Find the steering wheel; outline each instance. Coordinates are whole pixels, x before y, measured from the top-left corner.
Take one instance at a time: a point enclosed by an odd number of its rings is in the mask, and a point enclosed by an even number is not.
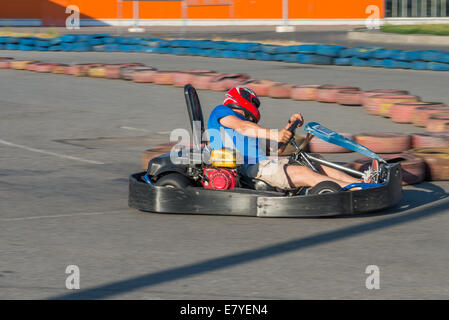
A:
[[[291,138],[288,142],[284,143],[281,143],[279,146],[280,148],[285,146],[290,143],[295,144],[296,144],[295,139],[295,131],[298,126],[302,125],[303,121],[299,120],[297,120],[293,122],[287,130],[292,133],[292,137]]]

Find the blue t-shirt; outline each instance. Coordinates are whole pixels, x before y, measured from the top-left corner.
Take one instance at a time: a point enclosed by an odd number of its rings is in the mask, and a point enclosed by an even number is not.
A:
[[[259,144],[259,139],[245,136],[230,128],[224,126],[219,123],[220,119],[227,116],[235,116],[243,120],[247,121],[242,115],[234,111],[230,108],[224,105],[219,105],[214,109],[209,117],[208,124],[208,130],[210,142],[210,146],[212,150],[216,150],[224,148],[229,148],[238,151],[243,158],[244,164],[254,164],[267,159],[262,147]]]

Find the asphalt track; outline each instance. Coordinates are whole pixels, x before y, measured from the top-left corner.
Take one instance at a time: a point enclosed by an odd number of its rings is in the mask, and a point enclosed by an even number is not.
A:
[[[427,298],[444,299],[449,298],[448,256],[447,252],[449,217],[449,182],[434,182],[406,188],[401,206],[384,212],[356,217],[325,219],[275,219],[182,215],[164,215],[138,212],[127,207],[127,176],[140,170],[140,155],[143,150],[167,140],[168,132],[175,128],[188,128],[182,88],[113,80],[86,78],[0,69],[0,299],[94,298],[105,299],[381,299]],[[330,84],[356,85],[365,90],[387,88],[406,89],[428,101],[449,102],[447,74],[429,71],[393,70],[353,67],[319,66],[164,55],[108,53],[51,53],[2,51],[0,56],[68,63],[97,62],[142,62],[162,70],[210,68],[223,72],[246,72],[256,77],[301,84]],[[389,120],[368,115],[359,108],[335,105],[262,98],[262,125],[275,128],[283,126],[292,112],[302,112],[307,121],[317,121],[340,132],[388,131],[395,132],[423,132],[414,126],[394,124]],[[67,265],[77,265],[80,269],[81,290],[66,290]],[[365,269],[368,265],[377,265],[380,270],[380,290],[367,290]],[[222,99],[223,93],[199,91],[206,116]],[[330,157],[339,160],[353,159],[355,154]]]

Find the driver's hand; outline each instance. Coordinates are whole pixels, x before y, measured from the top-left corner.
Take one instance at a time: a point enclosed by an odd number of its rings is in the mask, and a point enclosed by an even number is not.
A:
[[[297,120],[300,120],[300,125],[297,127],[301,127],[303,123],[304,119],[303,121],[303,116],[299,113],[295,114],[294,114],[290,117],[289,122],[290,123],[286,126],[287,130],[291,124]]]
[[[281,130],[280,130],[278,134],[278,143],[280,144],[289,142],[292,137],[292,133],[286,129],[285,128]]]

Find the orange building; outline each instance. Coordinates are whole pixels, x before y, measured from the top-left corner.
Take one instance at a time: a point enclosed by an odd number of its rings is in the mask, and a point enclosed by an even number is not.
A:
[[[75,5],[80,9],[81,26],[94,25],[133,25],[134,17],[138,15],[140,25],[274,25],[281,24],[287,13],[291,24],[362,24],[372,13],[366,7],[376,5],[380,14],[379,18],[383,18],[384,6],[384,0],[289,0],[288,7],[283,5],[288,2],[281,0],[146,0],[140,1],[118,0],[16,0],[0,3],[0,25],[22,25],[63,26],[69,14],[65,12],[68,5]]]

